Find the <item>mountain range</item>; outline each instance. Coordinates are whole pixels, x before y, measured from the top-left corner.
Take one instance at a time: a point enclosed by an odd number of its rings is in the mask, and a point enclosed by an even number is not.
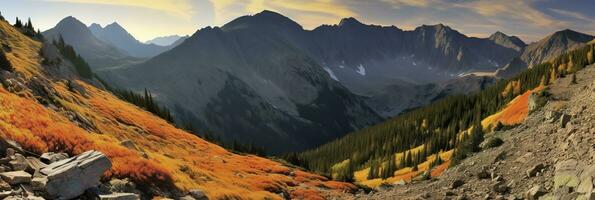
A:
[[[169,45],[163,46],[152,44],[146,44],[137,40],[120,25],[115,22],[104,27],[96,23],[91,24],[88,28],[84,23],[71,16],[62,20],[53,28],[44,32],[43,35],[52,40],[58,40],[61,36],[66,43],[72,45],[91,66],[95,70],[100,70],[104,68],[121,66],[133,63],[137,63],[164,52],[180,44],[185,38],[181,37]]]
[[[66,42],[74,46],[102,78],[117,87],[140,92],[146,89],[152,92],[156,99],[172,110],[176,122],[202,134],[212,134],[228,142],[234,141],[268,147],[271,152],[299,151],[327,142],[349,132],[397,115],[405,110],[425,105],[438,99],[454,94],[464,94],[481,89],[495,82],[497,78],[511,76],[528,67],[592,40],[591,36],[568,30],[558,32],[539,41],[528,45],[517,37],[497,32],[486,38],[469,37],[443,24],[421,26],[411,30],[403,30],[393,26],[367,25],[354,18],[344,18],[336,25],[324,25],[311,30],[306,30],[289,18],[271,11],[264,11],[255,15],[240,17],[220,27],[207,27],[186,38],[182,37],[168,47],[141,43],[116,22],[105,27],[95,24],[88,27],[72,17],[65,18],[54,28],[45,32],[46,37],[56,37],[60,32]],[[489,76],[466,75],[475,72],[496,72]],[[184,77],[174,79],[166,77]]]
[[[210,27],[199,30],[181,44],[169,51],[138,64],[102,71],[100,76],[119,87],[140,91],[147,89],[155,94],[157,100],[173,110],[176,120],[181,123],[188,124],[199,132],[211,132],[228,141],[238,140],[267,147],[274,152],[305,149],[328,141],[340,136],[350,130],[356,130],[379,119],[375,114],[387,119],[407,109],[420,106],[449,95],[471,92],[495,82],[495,77],[477,76],[463,76],[470,72],[494,72],[528,52],[529,47],[519,38],[498,32],[487,38],[468,37],[445,25],[424,25],[408,31],[391,26],[366,25],[353,18],[345,18],[336,25],[324,25],[312,30],[306,30],[289,18],[271,11],[264,11],[255,15],[240,17],[220,27]],[[569,46],[551,46],[561,52],[568,50]]]

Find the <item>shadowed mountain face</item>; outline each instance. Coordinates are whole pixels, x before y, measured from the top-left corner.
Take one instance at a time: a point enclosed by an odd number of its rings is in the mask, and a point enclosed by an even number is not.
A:
[[[509,77],[525,69],[552,59],[559,55],[576,48],[582,46],[595,39],[595,37],[593,36],[567,29],[565,30],[559,31],[539,41],[530,44],[524,48],[521,55],[513,60],[502,68],[497,71],[497,76],[502,77]]]
[[[136,90],[149,89],[159,101],[172,108],[179,123],[191,124],[201,132],[208,131],[219,134],[228,141],[239,140],[243,143],[249,143],[270,147],[272,152],[282,152],[290,150],[300,150],[326,142],[353,130],[361,128],[379,119],[370,106],[378,110],[389,108],[396,110],[383,111],[383,115],[390,116],[412,106],[419,106],[419,99],[411,99],[408,92],[398,93],[406,98],[386,96],[389,88],[402,88],[397,91],[412,91],[425,88],[425,84],[441,82],[456,78],[459,73],[475,70],[494,70],[520,53],[517,48],[499,40],[470,38],[444,25],[423,26],[411,31],[404,31],[397,28],[366,25],[352,18],[342,20],[339,25],[323,26],[311,31],[304,30],[299,24],[277,13],[266,11],[252,16],[241,17],[219,28],[203,28],[176,47],[143,63],[100,73],[104,78],[122,87]],[[449,91],[447,86],[428,86],[436,89],[436,94],[428,95],[422,102],[429,101],[441,95],[440,91]],[[383,99],[390,99],[390,105],[380,105],[370,102],[383,102]],[[365,101],[359,95],[367,96]]]
[[[56,40],[62,37],[66,43],[72,45],[77,52],[81,54],[91,66],[95,70],[112,66],[115,66],[131,62],[137,60],[127,55],[114,46],[101,40],[94,36],[90,30],[80,21],[73,17],[67,17],[59,22],[54,28],[43,32],[44,37],[50,40]]]
[[[136,39],[121,26],[115,22],[103,28],[97,24],[92,24],[89,28],[94,35],[99,39],[116,47],[130,56],[142,58],[152,57],[159,54],[172,48],[171,46],[161,46],[153,44],[148,44],[142,43]]]

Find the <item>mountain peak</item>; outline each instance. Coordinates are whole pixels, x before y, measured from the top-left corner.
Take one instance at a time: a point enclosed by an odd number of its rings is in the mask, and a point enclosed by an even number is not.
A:
[[[100,24],[96,23],[92,23],[89,27],[90,28],[97,28],[102,29],[103,28]]]
[[[72,16],[67,16],[69,17],[66,17],[59,22],[58,25],[66,25],[70,24],[75,25],[82,25],[80,24],[84,25],[83,23],[76,18]]]
[[[352,17],[348,17],[350,18],[344,18],[340,21],[339,26],[354,26],[365,25],[362,23],[358,20]]]
[[[587,34],[582,33],[569,29],[563,29],[565,30],[558,31],[554,33],[545,39],[543,40],[571,40],[576,42],[585,43],[590,41],[595,38],[595,37]]]
[[[222,28],[227,30],[231,29],[240,28],[244,28],[248,26],[257,26],[269,28],[274,27],[283,27],[286,29],[302,29],[301,25],[297,23],[289,18],[276,12],[268,10],[265,10],[261,12],[254,15],[250,15],[241,17],[234,20],[224,25]]]

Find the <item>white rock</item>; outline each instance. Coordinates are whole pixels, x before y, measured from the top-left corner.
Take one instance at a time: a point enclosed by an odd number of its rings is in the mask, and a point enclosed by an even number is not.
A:
[[[40,170],[42,174],[47,176],[48,181],[46,185],[46,192],[55,199],[70,199],[78,196],[82,194],[89,188],[94,187],[100,184],[99,180],[103,173],[111,167],[111,162],[103,153],[96,151],[87,151],[75,157],[55,162]]]

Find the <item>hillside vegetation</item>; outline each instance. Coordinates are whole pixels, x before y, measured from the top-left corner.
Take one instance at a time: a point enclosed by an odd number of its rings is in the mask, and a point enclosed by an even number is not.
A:
[[[104,152],[112,161],[113,166],[104,177],[129,178],[151,196],[156,195],[172,196],[177,190],[202,189],[212,199],[280,199],[279,193],[296,198],[322,199],[326,195],[336,192],[352,191],[356,188],[352,184],[330,181],[324,177],[306,172],[262,157],[235,154],[175,127],[162,119],[129,103],[120,100],[112,94],[80,80],[66,80],[51,76],[45,71],[57,66],[46,66],[41,64],[43,59],[38,55],[43,44],[22,34],[5,21],[0,20],[0,41],[5,49],[4,53],[13,71],[0,70],[2,85],[0,89],[0,136],[20,143],[27,150],[37,154],[49,151],[64,152],[73,155],[89,150],[94,149]],[[125,147],[122,142],[133,143],[135,148]]]
[[[420,169],[421,164],[432,160],[434,154],[455,150],[453,158],[458,159],[464,158],[467,151],[473,151],[482,139],[483,132],[492,130],[497,127],[521,123],[528,114],[527,103],[528,98],[532,93],[537,92],[560,77],[569,75],[594,62],[593,55],[595,45],[591,44],[559,56],[549,62],[538,65],[519,74],[512,78],[500,81],[494,85],[474,94],[453,96],[440,100],[429,105],[403,114],[380,124],[351,133],[346,136],[315,149],[298,154],[290,154],[286,158],[294,163],[320,172],[328,174],[339,180],[354,180],[364,183],[369,179],[373,179],[377,176],[361,175],[373,168],[380,168],[378,171],[389,170],[379,177],[384,179],[400,175],[412,168],[419,173],[428,168]],[[472,127],[483,127],[478,129]]]

